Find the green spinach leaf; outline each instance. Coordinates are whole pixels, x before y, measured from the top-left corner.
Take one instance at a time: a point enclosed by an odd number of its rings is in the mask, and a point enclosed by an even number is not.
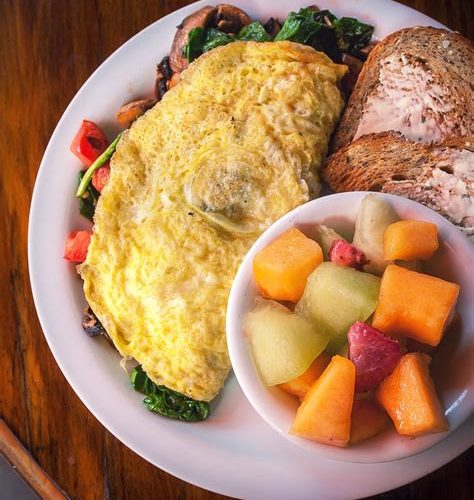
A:
[[[324,52],[336,62],[341,62],[342,52],[348,52],[357,55],[358,51],[370,42],[374,30],[373,26],[361,22],[353,18],[344,17],[339,19],[328,10],[316,11],[308,8],[304,8],[297,12],[290,12],[280,31],[275,38],[275,41],[288,40],[312,46],[317,50]]]
[[[329,56],[333,61],[338,62],[342,62],[342,51],[339,44],[337,33],[335,29],[326,25],[322,25],[319,31],[313,36],[309,40],[307,44],[311,46],[317,50],[323,52]]]
[[[202,46],[202,51],[203,53],[213,49],[219,46],[222,46],[235,41],[235,37],[226,33],[220,31],[214,28],[211,28],[206,32],[204,42]]]
[[[93,222],[93,217],[95,212],[95,208],[100,194],[93,186],[92,183],[89,183],[85,192],[81,198],[79,198],[79,208],[80,214],[87,218]],[[78,186],[80,184],[86,172],[87,171],[80,171],[78,178]]]
[[[280,41],[287,40],[303,44],[305,44],[322,28],[323,24],[317,17],[318,12],[316,12],[308,8],[303,8],[296,12],[290,12],[281,29],[273,41]]]
[[[188,35],[188,42],[185,47],[184,54],[188,61],[191,62],[202,54],[203,51],[202,48],[204,41],[205,35],[203,27],[198,27],[191,30]]]
[[[271,38],[264,28],[260,22],[256,21],[249,24],[241,29],[237,36],[238,40],[245,41],[250,41],[263,42],[270,41]]]
[[[370,25],[361,22],[354,18],[342,17],[334,22],[334,27],[338,33],[341,45],[341,49],[350,53],[354,53],[368,44],[372,38],[374,27]]]
[[[197,401],[178,392],[172,390],[164,386],[158,385],[151,381],[141,366],[138,366],[131,371],[130,377],[131,383],[135,390],[146,395],[144,402],[148,409],[170,418],[191,422],[201,421],[206,419],[210,415],[209,403],[202,401]]]
[[[280,41],[287,40],[311,46],[317,50],[326,53],[334,62],[341,62],[343,52],[348,52],[356,56],[360,55],[359,50],[369,43],[373,34],[374,28],[353,18],[344,17],[339,19],[329,10],[316,11],[311,8],[303,8],[296,12],[290,12],[281,29],[273,41]],[[196,28],[190,31],[184,53],[190,62],[203,53],[219,46],[225,45],[237,40],[262,42],[272,40],[260,22],[253,22],[241,29],[237,36],[226,34],[214,28],[205,31],[201,28]]]
[[[132,385],[135,390],[142,393],[146,395],[151,394],[155,392],[155,385],[147,375],[141,366],[136,366],[130,374],[130,380]]]

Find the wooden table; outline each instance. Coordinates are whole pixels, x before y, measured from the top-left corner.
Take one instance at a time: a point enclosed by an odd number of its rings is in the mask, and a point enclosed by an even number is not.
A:
[[[151,22],[191,2],[184,0],[1,0],[0,5],[0,120],[2,131],[0,138],[0,248],[2,259],[0,270],[0,308],[2,319],[0,338],[0,414],[36,459],[67,494],[72,498],[183,499],[224,498],[181,481],[150,465],[119,442],[92,416],[65,381],[47,346],[37,319],[29,285],[27,259],[27,230],[30,199],[39,163],[52,131],[68,103],[94,69],[120,45]],[[379,497],[387,499],[418,498],[467,500],[473,496],[473,454],[471,450],[436,472],[412,484]],[[469,37],[474,38],[473,9],[470,0],[416,0],[403,2],[424,12]]]

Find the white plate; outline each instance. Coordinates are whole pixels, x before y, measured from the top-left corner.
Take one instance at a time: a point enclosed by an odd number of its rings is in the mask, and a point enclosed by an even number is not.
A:
[[[114,113],[120,105],[134,97],[150,93],[154,83],[155,65],[168,51],[176,26],[187,15],[208,2],[198,2],[172,14],[148,27],[115,52],[88,80],[70,104],[60,121],[46,150],[38,175],[31,205],[29,235],[29,262],[31,283],[39,318],[50,348],[66,378],[81,399],[102,424],[127,446],[152,463],[178,477],[202,487],[231,496],[262,499],[351,498],[375,494],[412,481],[445,464],[473,444],[474,428],[473,419],[443,443],[418,456],[387,464],[370,465],[346,464],[322,458],[316,460],[273,432],[248,404],[234,377],[230,375],[224,390],[213,406],[212,417],[204,423],[188,424],[164,419],[147,411],[141,403],[142,396],[130,389],[128,380],[118,364],[118,356],[105,341],[89,339],[81,329],[82,308],[85,304],[80,280],[71,265],[63,261],[62,254],[65,237],[69,231],[87,226],[87,221],[79,216],[74,193],[79,162],[69,153],[69,145],[82,120],[86,118],[98,122],[111,137],[115,131]],[[376,36],[382,37],[401,27],[416,25],[442,25],[419,13],[389,0],[326,0],[319,6],[333,10],[336,14],[353,16],[377,25]],[[232,2],[244,9],[255,18],[265,19],[272,15],[284,18],[288,12],[310,3],[301,1],[236,0]]]

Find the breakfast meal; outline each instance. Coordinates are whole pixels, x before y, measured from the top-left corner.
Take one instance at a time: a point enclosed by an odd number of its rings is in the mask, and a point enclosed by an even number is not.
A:
[[[437,226],[430,222],[400,219],[390,204],[371,193],[362,200],[358,209],[352,243],[331,228],[319,225],[314,240],[295,226],[287,230],[258,252],[253,259],[253,277],[258,293],[255,304],[245,317],[244,330],[255,367],[262,384],[276,387],[301,401],[289,432],[303,438],[339,447],[357,444],[384,431],[392,420],[397,433],[412,438],[447,430],[447,423],[429,369],[431,358],[444,335],[448,335],[460,289],[458,285],[423,272],[423,265],[433,257],[440,245]],[[307,232],[313,230],[306,224]]]
[[[80,213],[94,224],[90,230],[72,231],[67,237],[63,258],[78,265],[87,304],[82,325],[88,336],[103,336],[119,351],[126,369],[128,360],[136,364],[129,374],[132,387],[145,395],[145,407],[164,416],[190,422],[205,420],[210,413],[209,403],[220,392],[231,367],[225,337],[226,304],[240,262],[259,235],[284,214],[320,195],[324,179],[334,191],[359,190],[384,191],[415,199],[445,215],[469,235],[474,233],[474,197],[472,81],[472,44],[459,35],[435,28],[411,28],[398,32],[375,44],[372,25],[311,6],[289,14],[286,20],[253,21],[243,10],[228,4],[203,7],[185,18],[177,29],[169,54],[158,63],[153,96],[140,96],[117,109],[116,120],[123,130],[110,142],[98,124],[84,120],[71,144],[71,151],[82,163],[76,194]],[[262,381],[304,398],[292,432],[316,439],[324,434],[325,423],[314,424],[308,412],[324,411],[336,384],[340,399],[334,407],[353,419],[352,427],[344,416],[344,433],[332,436],[333,443],[345,444],[366,438],[397,412],[395,377],[416,377],[424,391],[420,401],[438,420],[417,431],[400,427],[406,434],[431,432],[445,425],[429,375],[426,355],[405,353],[403,335],[436,346],[447,322],[442,307],[455,307],[454,290],[419,272],[419,263],[437,250],[437,228],[415,221],[400,221],[392,208],[369,195],[361,206],[352,245],[328,227],[320,227],[318,243],[294,227],[254,259],[254,275],[263,299],[249,317],[250,341]],[[424,321],[425,304],[413,303],[403,322],[395,306],[406,307],[399,294],[393,307],[388,307],[399,280],[413,284],[413,291],[439,286],[440,314]],[[283,366],[272,359],[276,345],[285,356]],[[374,352],[380,347],[387,359],[379,367]],[[377,389],[377,399],[357,396]],[[316,377],[320,387],[313,398]],[[313,424],[322,428],[312,436]],[[458,61],[468,61],[463,70]]]

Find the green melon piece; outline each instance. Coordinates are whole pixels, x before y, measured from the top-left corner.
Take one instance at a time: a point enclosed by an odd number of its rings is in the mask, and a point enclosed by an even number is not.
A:
[[[374,194],[369,194],[363,198],[358,209],[355,226],[355,231],[353,240],[353,244],[358,248],[364,252],[366,258],[369,262],[364,267],[365,271],[378,275],[382,275],[387,265],[391,263],[390,261],[385,261],[383,257],[383,241],[385,229],[392,223],[399,221],[399,218],[395,211],[390,204],[384,201],[378,196]]]
[[[338,240],[342,240],[347,241],[333,229],[327,226],[323,225],[318,225],[317,230],[317,239],[322,249],[324,257],[324,260],[329,260],[329,251],[333,243]]]
[[[256,308],[247,315],[244,328],[249,341],[252,356],[260,378],[265,385],[271,386],[289,381],[299,376],[306,371],[312,362],[326,347],[328,340],[326,336],[317,332],[311,322],[291,312],[280,304],[269,300],[261,300]]]
[[[380,278],[371,274],[359,271],[349,267],[341,266],[331,262],[324,262],[318,266],[308,278],[307,284],[303,296],[296,307],[295,312],[313,323],[315,329],[329,337],[329,342],[326,350],[333,354],[342,348],[347,339],[347,333],[349,328],[354,322],[367,320],[374,312],[378,299],[380,284]]]

